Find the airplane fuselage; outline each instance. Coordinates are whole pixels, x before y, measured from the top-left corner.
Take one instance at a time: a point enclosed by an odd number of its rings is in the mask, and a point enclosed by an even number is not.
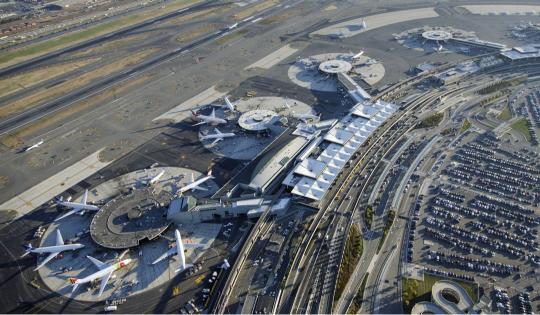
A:
[[[180,187],[180,192],[182,193],[187,191],[193,188],[194,187],[196,187],[210,179],[214,177],[212,176],[206,176],[191,183],[181,188]]]
[[[132,259],[125,259],[110,266],[106,268],[100,270],[86,277],[80,279],[76,279],[73,283],[74,284],[82,284],[90,282],[99,279],[108,274],[112,272],[116,271],[125,267],[132,262]]]
[[[195,116],[197,120],[204,121],[212,125],[225,124],[228,122],[225,119],[208,116],[198,115],[199,116]]]
[[[84,245],[77,243],[75,244],[59,245],[49,246],[37,248],[30,249],[29,252],[39,254],[51,253],[58,252],[73,250],[76,250],[84,247]]]
[[[219,134],[215,134],[207,135],[201,137],[202,140],[214,139],[221,138],[233,137],[236,135],[233,133],[223,133]]]
[[[60,202],[59,205],[61,205],[61,206],[73,209],[81,210],[85,210],[98,211],[99,209],[99,207],[94,205],[85,204],[73,202]]]

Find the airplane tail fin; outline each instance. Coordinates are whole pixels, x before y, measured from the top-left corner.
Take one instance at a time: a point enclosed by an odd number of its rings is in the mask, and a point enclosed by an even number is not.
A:
[[[26,245],[23,245],[24,249],[25,249],[25,253],[22,255],[21,256],[21,257],[25,257],[26,256],[30,253],[33,248],[31,244],[30,243]]]
[[[76,285],[77,278],[73,277],[71,277],[68,279],[71,284]]]
[[[198,116],[198,115],[195,111],[191,110],[190,110],[193,116]]]

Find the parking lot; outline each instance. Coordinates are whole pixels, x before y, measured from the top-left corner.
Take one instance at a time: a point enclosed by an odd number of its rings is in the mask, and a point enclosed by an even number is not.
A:
[[[470,133],[453,143],[453,147],[440,155],[428,177],[431,182],[425,195],[420,195],[414,209],[407,259],[410,263],[424,266],[427,271],[438,274],[478,282],[484,290],[484,295],[491,299],[493,312],[514,313],[539,312],[538,271],[540,264],[538,234],[540,219],[538,207],[540,200],[540,161],[537,149],[532,143],[508,141],[509,135],[498,139],[492,134],[486,133]]]

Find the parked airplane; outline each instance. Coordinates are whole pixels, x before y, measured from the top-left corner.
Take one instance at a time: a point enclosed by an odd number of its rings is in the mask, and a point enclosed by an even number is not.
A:
[[[210,179],[211,179],[215,178],[211,175],[211,169],[206,176],[197,180],[194,179],[194,175],[195,174],[191,173],[191,182],[183,187],[180,188],[177,193],[183,193],[190,190],[200,190],[205,191],[208,189],[200,187],[200,185]]]
[[[212,143],[212,145],[228,137],[233,137],[236,135],[233,133],[223,133],[221,132],[216,128],[213,130],[217,133],[213,134],[209,134],[201,136],[200,139],[203,140],[215,139]]]
[[[194,126],[195,126],[207,123],[214,125],[223,124],[227,123],[228,122],[224,119],[216,117],[215,112],[213,108],[211,115],[206,115],[198,114],[192,110],[192,114],[194,119],[198,120],[201,122],[195,124]]]
[[[148,186],[150,186],[154,184],[164,175],[165,171],[163,169],[162,171],[158,173],[158,174],[148,181]]]
[[[187,265],[185,261],[185,257],[184,248],[197,248],[204,247],[204,245],[198,244],[183,244],[180,233],[177,228],[175,231],[175,240],[176,238],[175,246],[170,248],[169,250],[155,260],[152,264],[153,266],[168,257],[179,254],[180,260],[180,267],[175,272],[179,272],[183,271],[192,265]]]
[[[61,198],[57,201],[57,205],[65,207],[70,208],[72,209],[53,221],[57,221],[76,213],[82,215],[87,211],[97,211],[100,209],[98,206],[92,205],[87,204],[88,190],[85,190],[85,192],[82,201],[79,203],[75,202],[65,201]]]
[[[125,259],[111,265],[100,261],[92,256],[87,256],[94,264],[94,265],[100,270],[86,277],[80,279],[72,277],[68,279],[73,286],[72,293],[77,289],[78,285],[91,282],[98,279],[101,279],[100,289],[98,295],[101,296],[104,290],[114,271],[116,271],[125,267],[133,261],[132,259]]]
[[[320,113],[319,115],[308,113],[305,113],[301,114],[293,114],[293,117],[297,119],[301,120],[305,123],[313,122],[321,120],[320,119]]]
[[[25,245],[25,253],[20,257],[23,257],[31,253],[42,254],[50,254],[33,270],[35,271],[41,268],[48,262],[60,254],[61,252],[71,250],[77,250],[85,246],[79,243],[74,243],[65,245],[60,231],[58,228],[56,231],[56,241],[55,245],[35,248],[33,248],[31,244]]]
[[[27,152],[33,149],[37,148],[44,143],[44,140],[40,140],[40,141],[32,145],[25,149],[25,152]]]
[[[360,58],[364,53],[364,51],[360,51],[360,52],[353,56],[352,58],[353,60],[356,59]]]

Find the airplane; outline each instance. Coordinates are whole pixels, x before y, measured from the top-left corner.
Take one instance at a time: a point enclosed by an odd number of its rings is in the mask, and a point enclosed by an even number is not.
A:
[[[225,103],[225,107],[230,111],[232,112],[236,111],[235,106],[235,104],[234,104],[230,101],[228,97],[225,97],[224,99]]]
[[[215,112],[213,108],[211,115],[204,115],[198,114],[192,110],[192,114],[194,119],[201,121],[192,126],[202,125],[201,124],[209,123],[213,125],[224,124],[228,122],[224,119],[216,117]]]
[[[230,268],[230,265],[227,259],[224,259],[222,265],[221,264],[220,268],[226,270]]]
[[[187,265],[185,261],[185,257],[184,248],[199,248],[205,246],[201,244],[183,244],[180,233],[178,229],[175,230],[175,246],[171,248],[166,252],[155,260],[151,265],[154,265],[160,262],[166,258],[180,253],[180,267],[174,271],[177,272],[181,272],[192,266],[191,265]]]
[[[100,289],[98,295],[101,296],[107,284],[110,279],[113,272],[123,268],[130,264],[133,260],[128,258],[113,264],[109,264],[102,262],[95,258],[88,255],[87,258],[90,259],[99,270],[99,271],[80,279],[74,277],[70,277],[69,281],[73,286],[72,293],[77,289],[78,285],[91,282],[98,279],[101,279]]]
[[[43,139],[38,142],[32,145],[27,148],[26,148],[24,152],[27,152],[33,149],[38,148],[42,143],[43,145],[44,141]]]
[[[305,123],[313,122],[315,121],[319,121],[320,119],[320,114],[318,115],[313,114],[309,113],[305,113],[303,114],[293,114],[293,117],[302,121]]]
[[[352,58],[353,60],[356,59],[360,58],[364,53],[364,51],[360,51],[360,52],[353,56]]]
[[[157,182],[164,174],[166,172],[163,170],[151,179],[148,182],[148,186],[150,186]]]
[[[200,190],[205,191],[208,189],[198,186],[210,179],[216,178],[211,175],[211,169],[206,176],[195,181],[193,173],[191,173],[191,182],[183,187],[181,187],[177,193],[183,193],[190,190]]]
[[[236,135],[233,133],[223,133],[221,132],[216,128],[213,130],[217,133],[213,134],[202,135],[200,139],[203,140],[215,139],[212,143],[212,145],[228,137],[233,137]]]
[[[237,27],[238,27],[238,23],[235,23],[233,24],[229,26],[228,25],[228,30],[231,30]]]
[[[56,241],[55,245],[35,248],[33,248],[31,244],[25,245],[25,253],[20,257],[24,257],[30,253],[43,254],[50,254],[33,270],[36,271],[42,267],[48,262],[60,254],[61,252],[70,250],[77,250],[85,246],[79,243],[74,243],[65,245],[60,231],[58,228],[56,231]]]
[[[76,213],[83,215],[85,211],[97,211],[100,209],[98,206],[92,205],[87,204],[88,190],[86,189],[82,200],[80,203],[67,201],[63,201],[62,197],[57,201],[57,205],[73,209],[69,211],[64,214],[58,218],[54,220],[55,222],[60,220],[66,217]]]
[[[212,104],[213,106],[217,106],[222,107],[230,111],[230,112],[234,112],[236,111],[235,106],[237,102],[231,102],[228,97],[224,97],[224,104]]]
[[[288,102],[288,97],[285,97],[284,100],[285,103],[284,104],[286,108],[290,109],[291,108]]]

